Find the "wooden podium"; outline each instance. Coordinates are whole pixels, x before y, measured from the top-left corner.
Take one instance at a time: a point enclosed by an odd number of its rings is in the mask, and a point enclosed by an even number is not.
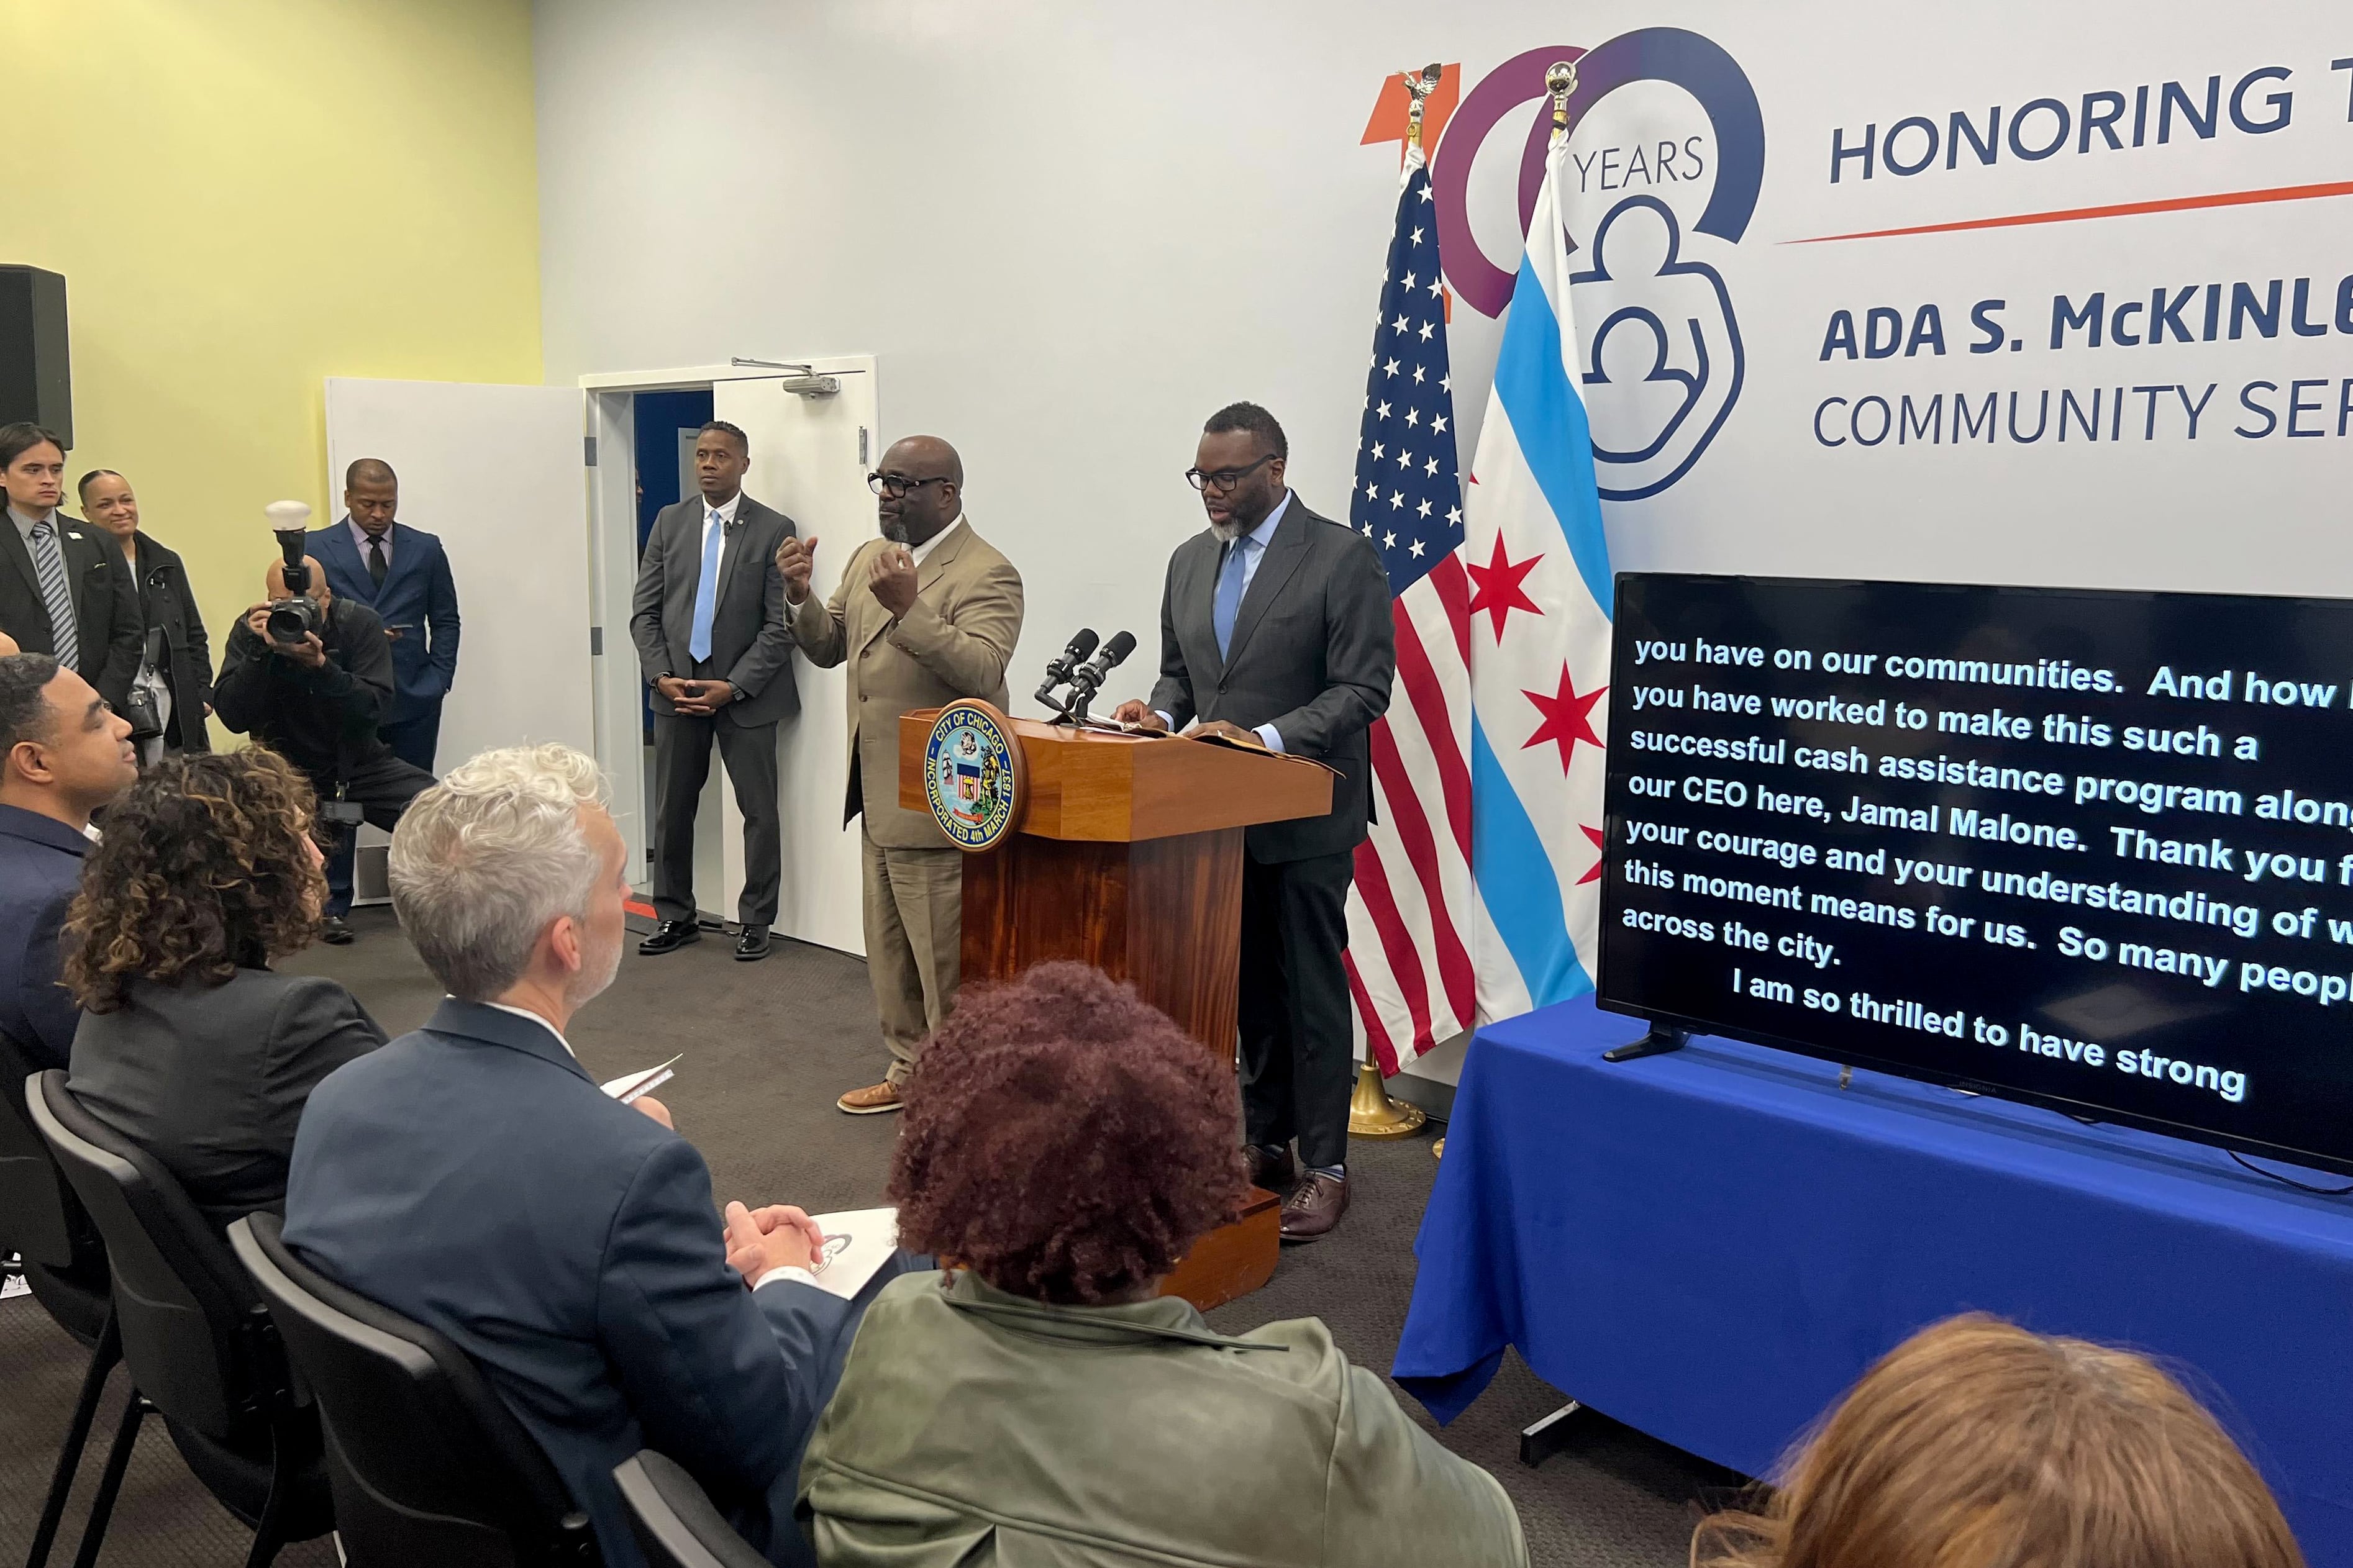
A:
[[[1235,1060],[1244,828],[1254,824],[1324,815],[1330,809],[1333,773],[1312,762],[1182,739],[1120,734],[1014,719],[1010,724],[1026,759],[1028,800],[1015,833],[997,849],[964,858],[961,968],[964,983],[1012,978],[1040,961],[1081,960],[1124,982],[1223,1060]],[[1255,1187],[1242,1217],[1200,1241],[1166,1287],[1205,1310],[1259,1288],[1271,1276],[1279,1248],[1278,1199]],[[938,710],[914,710],[900,719],[899,804],[925,813],[923,749]]]

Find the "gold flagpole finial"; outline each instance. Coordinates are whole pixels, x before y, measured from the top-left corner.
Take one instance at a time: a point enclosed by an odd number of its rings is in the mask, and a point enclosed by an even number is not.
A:
[[[1556,134],[1565,132],[1568,124],[1567,100],[1577,89],[1577,74],[1575,63],[1567,61],[1559,61],[1548,66],[1546,75],[1546,85],[1553,99],[1553,125]]]
[[[1433,61],[1418,73],[1409,69],[1400,73],[1409,95],[1408,142],[1409,149],[1419,151],[1422,146],[1422,127],[1426,99],[1438,87],[1441,75],[1441,67]]]

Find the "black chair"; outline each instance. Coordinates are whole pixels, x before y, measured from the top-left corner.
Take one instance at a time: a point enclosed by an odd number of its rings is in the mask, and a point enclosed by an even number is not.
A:
[[[68,1093],[66,1072],[51,1068],[28,1085],[27,1102],[34,1121],[103,1237],[111,1272],[115,1320],[134,1389],[109,1455],[76,1568],[93,1564],[144,1413],[154,1409],[189,1467],[224,1507],[257,1531],[247,1568],[265,1568],[286,1542],[322,1535],[334,1525],[315,1416],[292,1385],[273,1328],[250,1280],[173,1177],[143,1152],[89,1113]]]
[[[644,1449],[615,1468],[614,1478],[629,1511],[631,1529],[651,1568],[766,1568],[767,1560],[733,1530],[693,1478],[675,1462],[655,1450]],[[778,1529],[794,1528],[790,1521],[780,1521]]]
[[[543,1564],[592,1568],[600,1562],[591,1521],[575,1504],[537,1442],[520,1425],[470,1358],[448,1338],[318,1274],[284,1246],[280,1216],[261,1212],[235,1222],[228,1230],[232,1250],[259,1285],[294,1368],[319,1408],[340,1542],[353,1568],[431,1563],[445,1568],[524,1568]]]
[[[34,1070],[29,1053],[10,1037],[0,1033],[0,1083],[8,1087],[0,1118],[0,1254],[18,1253],[30,1292],[60,1327],[91,1353],[26,1560],[27,1568],[45,1567],[110,1372],[121,1359],[103,1246],[85,1210],[67,1187],[54,1157],[33,1126],[24,1098]]]

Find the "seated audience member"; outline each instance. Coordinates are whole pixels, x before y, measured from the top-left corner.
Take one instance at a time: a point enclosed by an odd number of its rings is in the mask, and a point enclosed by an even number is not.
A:
[[[273,974],[269,964],[310,944],[325,893],[322,855],[311,837],[314,794],[304,777],[275,752],[259,747],[233,752],[173,754],[156,764],[108,809],[105,835],[90,857],[69,921],[65,982],[84,1010],[72,1048],[69,1090],[92,1113],[147,1151],[178,1179],[216,1230],[258,1209],[281,1213],[298,1122],[309,1094],[329,1072],[385,1043],[384,1032],[344,986],[327,977]]]
[[[92,813],[136,780],[137,764],[129,729],[85,679],[46,654],[0,655],[0,1029],[27,1071],[66,1067],[79,1016],[73,996],[60,985],[60,928],[79,884]]]
[[[1691,1550],[1695,1568],[2303,1568],[2302,1553],[2262,1479],[2211,1416],[2164,1372],[2141,1356],[2077,1340],[2045,1337],[1980,1314],[1933,1324],[1891,1352],[1864,1375],[1785,1467],[1787,1472],[1761,1512],[1722,1512],[1701,1522]]]
[[[722,1231],[704,1161],[652,1101],[616,1102],[575,1060],[564,1030],[615,975],[625,934],[626,854],[592,759],[560,745],[486,752],[418,796],[395,831],[389,863],[392,897],[402,928],[448,994],[426,1026],[335,1071],[312,1093],[297,1137],[286,1208],[285,1241],[329,1278],[447,1334],[476,1360],[592,1518],[607,1568],[641,1564],[611,1470],[643,1446],[659,1449],[691,1471],[739,1530],[780,1564],[813,1561],[789,1517],[798,1460],[862,1309],[818,1289],[807,1268],[823,1238],[800,1210],[730,1207]]]
[[[1040,964],[1016,984],[966,993],[925,1048],[894,1154],[890,1185],[903,1246],[933,1250],[961,1268],[893,1280],[870,1310],[804,1466],[801,1508],[826,1568],[920,1568],[1049,1559],[1065,1568],[1162,1563],[1482,1568],[1527,1562],[1514,1508],[1494,1478],[1443,1448],[1410,1421],[1377,1375],[1345,1360],[1318,1319],[1273,1322],[1238,1338],[1215,1334],[1186,1300],[1158,1294],[1162,1280],[1198,1238],[1232,1215],[1245,1190],[1233,1071],[1128,989],[1078,963]]]

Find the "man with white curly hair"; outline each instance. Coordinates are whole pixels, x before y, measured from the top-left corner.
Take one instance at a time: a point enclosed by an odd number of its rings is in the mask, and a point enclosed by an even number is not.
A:
[[[657,1104],[612,1100],[576,1062],[563,1033],[577,1010],[611,983],[624,942],[625,852],[593,760],[568,747],[546,744],[483,752],[419,795],[396,830],[388,865],[394,903],[404,930],[448,994],[426,1026],[332,1074],[313,1092],[301,1121],[290,1173],[284,1240],[330,1279],[448,1335],[478,1362],[590,1516],[609,1568],[642,1565],[611,1470],[640,1447],[656,1447],[691,1470],[744,1533],[779,1564],[815,1563],[789,1514],[803,1447],[837,1377],[865,1300],[906,1263],[888,1267],[856,1304],[818,1290],[807,1267],[823,1237],[801,1209],[729,1205],[723,1227],[704,1162]]]

